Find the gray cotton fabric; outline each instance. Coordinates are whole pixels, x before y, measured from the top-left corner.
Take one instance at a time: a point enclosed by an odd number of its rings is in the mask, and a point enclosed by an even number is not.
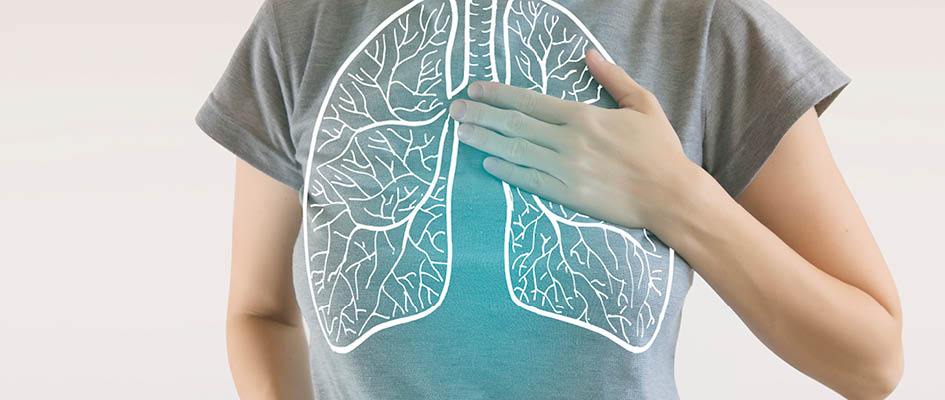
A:
[[[453,140],[455,125],[444,113],[451,100],[465,97],[464,87],[474,80],[491,79],[605,107],[615,103],[587,74],[581,57],[588,46],[600,49],[658,97],[690,160],[704,167],[732,197],[744,190],[790,126],[810,107],[822,114],[851,79],[782,16],[761,0],[561,0],[436,0],[412,1],[268,0],[262,4],[218,82],[195,116],[199,127],[222,146],[273,178],[298,191],[305,215],[294,250],[293,269],[296,295],[309,337],[311,380],[320,399],[675,399],[674,355],[684,300],[694,274],[684,258],[642,227],[615,228],[496,181],[480,167],[484,154]]]

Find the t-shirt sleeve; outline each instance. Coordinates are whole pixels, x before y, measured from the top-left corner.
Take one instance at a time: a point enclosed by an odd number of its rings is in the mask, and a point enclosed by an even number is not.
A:
[[[249,164],[279,181],[297,190],[302,186],[301,166],[295,157],[296,145],[292,138],[290,122],[293,88],[284,60],[272,2],[267,0],[262,4],[250,26],[239,43],[222,76],[202,105],[195,117],[196,124],[210,137]]]
[[[797,121],[804,112],[813,107],[820,116],[852,80],[778,12],[761,0],[717,0],[712,11],[706,42],[706,61],[703,100],[704,123],[703,166],[731,196],[736,197],[748,186],[788,129]]]

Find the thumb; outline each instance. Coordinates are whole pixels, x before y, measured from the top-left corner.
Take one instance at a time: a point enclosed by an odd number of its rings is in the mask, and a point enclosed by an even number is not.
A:
[[[621,108],[630,108],[645,114],[662,113],[662,110],[655,96],[635,81],[619,66],[608,61],[595,49],[589,49],[586,54],[586,62],[591,73],[594,77],[618,103]]]

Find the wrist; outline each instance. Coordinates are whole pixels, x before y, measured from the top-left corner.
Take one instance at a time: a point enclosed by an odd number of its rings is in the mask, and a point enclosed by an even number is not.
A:
[[[646,213],[645,226],[665,241],[675,237],[677,242],[697,230],[705,227],[710,222],[702,220],[708,215],[712,215],[713,211],[723,207],[724,201],[730,200],[727,193],[710,174],[701,167],[683,156],[683,160],[664,181],[659,196],[652,202],[653,206]]]

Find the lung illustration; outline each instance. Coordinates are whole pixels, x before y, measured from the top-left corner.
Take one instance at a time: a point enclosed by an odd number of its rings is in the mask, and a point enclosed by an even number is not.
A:
[[[451,231],[451,199],[458,143],[453,133],[458,124],[447,116],[448,105],[473,80],[505,82],[567,99],[608,106],[615,104],[591,77],[583,61],[583,51],[592,45],[611,58],[578,19],[555,2],[534,0],[414,0],[389,16],[349,55],[332,80],[315,121],[303,190],[304,245],[311,298],[322,334],[333,351],[347,354],[377,332],[427,316],[442,304],[449,288],[453,246]],[[530,311],[594,331],[635,352],[646,350],[658,331],[671,284],[673,251],[643,230],[625,229],[603,223],[504,184],[507,206],[505,254],[507,285],[514,303]]]

